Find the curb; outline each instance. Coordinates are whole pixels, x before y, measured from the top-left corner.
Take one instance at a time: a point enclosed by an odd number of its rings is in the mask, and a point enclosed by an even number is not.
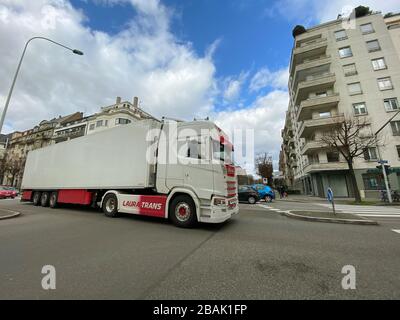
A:
[[[21,212],[14,211],[6,209],[0,209],[0,211],[4,211],[11,212],[12,214],[5,216],[0,216],[0,220],[10,219],[16,217],[20,216],[21,214]]]
[[[313,222],[337,223],[343,224],[364,225],[372,225],[379,226],[378,222],[371,220],[355,220],[342,219],[326,218],[310,217],[299,215],[289,212],[282,212],[281,214],[287,217],[295,219]]]

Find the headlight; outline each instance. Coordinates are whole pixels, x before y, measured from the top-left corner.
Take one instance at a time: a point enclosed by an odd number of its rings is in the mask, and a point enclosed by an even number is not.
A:
[[[226,206],[226,199],[222,198],[214,198],[214,205],[219,206]]]

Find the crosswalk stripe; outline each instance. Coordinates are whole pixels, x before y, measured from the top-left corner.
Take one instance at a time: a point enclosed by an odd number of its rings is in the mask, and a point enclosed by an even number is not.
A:
[[[398,230],[395,229],[392,229],[393,232],[400,234],[400,230],[396,229]]]

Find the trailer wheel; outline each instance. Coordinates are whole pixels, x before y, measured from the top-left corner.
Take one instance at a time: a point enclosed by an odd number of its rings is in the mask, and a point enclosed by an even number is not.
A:
[[[37,191],[35,193],[34,191],[33,198],[33,205],[35,206],[39,206],[41,197],[41,193]]]
[[[103,201],[102,208],[103,211],[106,216],[114,218],[118,216],[118,200],[115,194],[114,194],[111,193],[106,195]]]
[[[194,203],[191,197],[186,195],[179,195],[173,199],[170,205],[169,212],[169,216],[173,223],[177,226],[183,228],[189,228],[194,226],[197,222],[196,208]]]
[[[47,207],[49,204],[49,193],[47,192],[43,192],[41,195],[40,199],[40,203],[42,207]]]
[[[49,200],[49,204],[50,208],[56,208],[57,206],[57,192],[51,192]]]

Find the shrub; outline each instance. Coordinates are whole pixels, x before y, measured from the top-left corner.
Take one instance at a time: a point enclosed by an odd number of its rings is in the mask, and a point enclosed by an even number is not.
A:
[[[306,32],[306,31],[305,27],[301,25],[298,25],[293,29],[292,34],[294,38],[297,36],[302,34]]]

